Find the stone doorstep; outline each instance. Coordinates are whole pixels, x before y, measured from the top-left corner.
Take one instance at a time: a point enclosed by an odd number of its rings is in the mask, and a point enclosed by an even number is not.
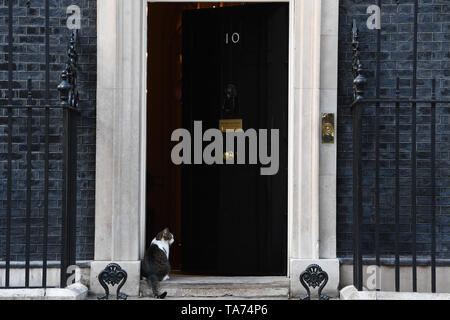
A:
[[[365,291],[359,292],[355,287],[351,285],[344,288],[340,291],[340,299],[343,300],[450,300],[450,294],[446,293],[421,293],[399,292],[385,292]]]
[[[223,297],[256,298],[288,298],[289,294],[289,279],[285,277],[181,277],[173,278],[168,281],[161,282],[160,291],[168,293],[168,297],[176,298],[191,297],[191,298],[200,297],[218,298]],[[154,297],[151,288],[145,280],[141,280],[140,287],[141,296],[146,297]]]
[[[87,297],[88,291],[87,287],[79,283],[77,283],[63,289],[58,288],[38,289],[0,289],[0,300],[85,300]]]

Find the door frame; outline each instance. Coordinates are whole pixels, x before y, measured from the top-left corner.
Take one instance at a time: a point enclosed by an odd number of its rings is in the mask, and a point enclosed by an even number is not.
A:
[[[294,52],[294,24],[293,13],[295,0],[245,0],[241,1],[233,0],[223,0],[219,2],[279,3],[289,3],[289,24],[288,83],[288,179],[288,196],[287,235],[287,254],[286,258],[287,262],[287,266],[286,275],[289,275],[289,258],[291,233],[290,223],[292,215],[293,193],[293,182],[291,169],[294,160],[293,155],[293,121],[294,93],[295,89],[293,85],[294,66],[293,62]],[[141,81],[142,85],[141,123],[141,156],[140,161],[141,165],[140,176],[140,187],[142,196],[146,194],[147,137],[147,87],[147,64],[148,32],[147,24],[144,23],[143,37],[142,41],[145,52],[142,64],[146,72],[143,72]],[[145,254],[146,234],[146,201],[145,197],[141,197],[140,214],[140,254],[142,258]],[[190,2],[218,2],[201,0],[200,1],[186,0],[142,0],[144,3],[143,21],[147,21],[148,9],[147,3]]]
[[[93,293],[101,293],[102,289],[96,277],[108,263],[115,262],[127,270],[128,280],[122,292],[132,295],[138,295],[141,258],[144,252],[145,186],[146,122],[146,96],[146,9],[147,0],[97,0],[97,82],[96,157],[95,238],[94,259],[91,263],[90,285]],[[289,271],[291,296],[297,297],[306,292],[297,279],[309,264],[318,264],[329,274],[329,281],[324,293],[336,296],[338,292],[340,266],[336,254],[336,220],[337,144],[321,144],[321,113],[337,113],[339,0],[322,0],[306,1],[290,0],[290,18],[289,121],[288,241]]]

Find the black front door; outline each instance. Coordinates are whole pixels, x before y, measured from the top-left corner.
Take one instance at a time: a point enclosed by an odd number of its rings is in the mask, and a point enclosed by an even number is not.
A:
[[[280,158],[278,174],[270,176],[262,176],[260,171],[261,165],[184,165],[183,170],[183,187],[182,268],[184,272],[219,275],[285,275],[287,258],[287,155],[288,123],[287,119],[288,101],[288,4],[260,4],[222,8],[185,11],[183,17],[183,126],[194,134],[194,121],[203,121],[203,131],[212,128],[218,128],[221,119],[242,119],[243,129],[279,129]]]

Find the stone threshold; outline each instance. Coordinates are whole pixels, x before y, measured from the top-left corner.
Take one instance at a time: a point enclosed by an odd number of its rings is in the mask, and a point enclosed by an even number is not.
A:
[[[340,291],[340,300],[450,300],[450,293],[423,293],[401,292],[393,292],[359,291],[353,286],[348,286]]]
[[[164,303],[164,301],[286,301],[291,300],[286,297],[166,297],[163,301],[152,297],[128,297],[127,300],[132,301],[155,301],[159,302]],[[88,295],[87,300],[95,301],[99,301],[98,296],[94,295]],[[116,296],[112,293],[108,299],[112,301],[116,300]],[[293,300],[298,300],[297,298]]]
[[[87,287],[79,283],[70,286],[66,288],[58,288],[36,289],[0,289],[0,300],[85,300],[87,297],[88,291]]]
[[[289,289],[290,283],[289,278],[285,277],[175,277],[169,280],[161,282],[160,289],[161,292],[167,291],[169,299],[190,298],[235,298],[244,299],[253,298],[270,299],[274,298],[287,299],[289,296]],[[146,280],[142,280],[140,284],[140,297],[153,297],[152,291]]]

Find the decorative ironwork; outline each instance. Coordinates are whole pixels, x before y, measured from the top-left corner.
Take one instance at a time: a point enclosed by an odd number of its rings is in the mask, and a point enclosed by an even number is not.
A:
[[[105,294],[97,298],[100,300],[109,300],[109,289],[108,285],[114,286],[118,284],[117,293],[116,291],[117,300],[125,300],[129,297],[126,294],[120,293],[120,290],[127,281],[127,272],[121,268],[118,264],[114,263],[110,264],[99,274],[98,279],[101,285],[105,289]]]
[[[329,300],[328,296],[322,293],[322,291],[325,287],[328,282],[328,274],[324,271],[322,269],[319,265],[315,264],[308,266],[306,270],[300,275],[300,281],[303,286],[307,292],[306,296],[302,297],[302,300],[310,300],[311,296],[310,287],[315,288],[319,287],[318,291],[318,295],[320,300]]]
[[[353,67],[352,65],[353,72],[353,76],[354,82],[353,80],[354,101],[356,102],[362,100],[364,97],[364,91],[367,80],[362,73],[363,69],[361,61],[361,57],[359,37],[359,33],[357,25],[356,20],[353,20],[352,36],[353,56]]]
[[[60,93],[60,105],[64,111],[64,124],[65,128],[63,137],[64,143],[64,157],[63,174],[66,178],[63,188],[63,204],[65,213],[62,219],[63,230],[67,229],[67,232],[63,231],[63,237],[67,248],[75,248],[76,236],[74,227],[70,230],[65,227],[76,223],[76,197],[73,195],[76,194],[76,178],[71,180],[71,177],[77,177],[77,129],[76,118],[79,113],[78,108],[79,95],[78,92],[78,47],[79,43],[78,30],[74,29],[72,32],[67,51],[68,59],[64,70],[61,75],[61,82],[57,88]],[[65,257],[62,268],[66,270],[68,266],[74,264],[75,258],[75,254],[74,249],[71,249]],[[61,284],[66,281],[67,273],[61,272]]]
[[[30,78],[29,77],[27,84],[27,106],[31,106],[32,105],[33,93],[32,79]]]
[[[58,179],[58,197],[61,201],[60,211],[54,212],[60,222],[62,235],[57,243],[53,243],[61,248],[58,259],[60,274],[59,287],[64,288],[68,283],[68,266],[75,265],[76,215],[77,210],[76,191],[77,178],[76,169],[76,121],[77,113],[64,105],[51,103],[51,72],[50,39],[52,30],[50,26],[50,0],[34,1],[22,0],[20,6],[33,7],[35,2],[39,2],[40,13],[46,17],[42,20],[43,25],[39,27],[43,36],[37,45],[43,48],[44,76],[39,86],[34,86],[32,79],[28,79],[27,86],[24,90],[15,90],[15,72],[21,71],[14,67],[14,62],[19,59],[19,53],[14,50],[15,42],[21,43],[27,40],[18,39],[18,32],[14,23],[22,13],[17,10],[18,1],[5,1],[7,18],[3,27],[7,29],[6,45],[3,49],[8,56],[5,90],[0,95],[3,100],[0,106],[2,117],[2,136],[5,135],[5,153],[0,160],[4,169],[5,188],[1,191],[4,196],[4,252],[4,281],[0,284],[0,288],[30,288],[36,286],[47,288],[49,284],[48,276],[50,253],[49,246],[49,215],[53,217],[51,208],[49,208],[49,194],[57,191],[51,191],[51,155],[52,145],[51,131],[61,128],[61,138],[56,144],[61,151],[62,174]],[[14,210],[16,202],[24,208],[23,259],[24,281],[18,286],[14,286],[12,273],[14,256],[13,251],[16,242],[14,228]],[[38,160],[39,174],[43,185],[38,189],[42,202],[40,217],[36,217],[32,214],[34,201],[32,195],[35,188],[32,177]],[[14,179],[17,175],[24,176],[23,187],[26,196],[19,203],[14,199]],[[32,263],[38,263],[43,267],[39,283],[31,281]],[[72,56],[71,69],[76,70],[76,57],[77,35],[73,34],[70,51]],[[17,135],[25,135],[24,149],[13,148],[13,142],[17,139]],[[63,119],[50,118],[52,110],[64,110]],[[67,98],[70,90],[76,91],[76,76],[68,82]],[[14,160],[19,156],[24,160],[19,172],[16,172]],[[36,240],[43,245],[38,245],[39,258],[35,261],[33,245]],[[35,120],[39,121],[39,139],[34,139]],[[14,129],[17,118],[22,124],[21,130]],[[32,230],[39,228],[39,237],[35,239]],[[36,148],[43,151],[38,158],[33,153]],[[35,96],[40,98],[35,102]],[[7,125],[3,131],[3,124]]]
[[[393,260],[381,258],[382,244],[380,240],[382,215],[381,205],[383,178],[381,160],[383,136],[386,132],[381,108],[383,104],[389,104],[389,108],[393,110],[393,138],[392,142],[393,156],[393,178],[392,205],[395,225],[392,232],[393,240],[393,250],[395,273],[395,291],[401,291],[400,270],[403,263],[411,264],[412,270],[412,292],[417,291],[418,282],[417,239],[417,210],[418,182],[417,168],[419,159],[418,154],[418,134],[429,134],[429,150],[421,156],[428,158],[430,164],[429,171],[427,175],[429,192],[429,204],[431,247],[425,256],[430,256],[430,263],[426,262],[431,268],[431,291],[436,293],[436,267],[437,263],[436,216],[439,211],[437,191],[438,190],[436,172],[439,161],[437,157],[436,149],[439,145],[437,134],[438,110],[439,105],[450,104],[450,99],[441,98],[437,101],[436,80],[432,78],[431,98],[425,94],[418,98],[418,45],[420,6],[418,0],[413,0],[412,59],[411,79],[402,78],[410,83],[411,94],[407,96],[406,87],[400,92],[400,78],[397,77],[395,91],[391,90],[391,94],[382,97],[380,82],[382,71],[381,66],[382,48],[382,33],[378,31],[376,37],[375,92],[375,97],[363,97],[364,86],[366,82],[365,78],[361,79],[360,50],[357,23],[353,21],[352,39],[353,47],[353,70],[355,97],[353,103],[353,243],[353,282],[357,290],[363,291],[363,267],[365,263],[381,265],[383,260],[391,262]],[[373,245],[374,251],[370,252],[365,250],[365,254],[374,256],[375,263],[371,257],[363,257],[362,242],[363,232],[363,182],[366,173],[375,178],[373,185],[374,203],[368,207],[374,212],[374,241]],[[411,226],[411,250],[409,255],[401,256],[400,232],[401,228],[401,192],[405,187],[410,189]],[[410,181],[402,185],[400,168],[402,165],[401,138],[405,133],[409,135],[411,147],[408,155],[410,159]],[[374,137],[374,150],[369,150],[374,156],[375,163],[370,172],[362,169],[363,155],[366,151],[361,141],[365,141],[368,134]],[[430,108],[426,111],[429,116],[429,132],[422,132],[418,118],[418,103],[422,110],[428,104]],[[365,116],[364,121],[370,120],[374,129],[369,133],[365,133],[361,130],[363,121],[362,113],[365,106],[373,108],[375,112]],[[401,125],[402,119],[407,116],[411,119],[409,129]],[[405,106],[410,105],[409,112]],[[378,0],[379,8],[382,1]],[[396,0],[397,5],[401,2]]]
[[[61,104],[70,108],[76,109],[78,106],[79,98],[77,82],[78,62],[78,55],[77,48],[79,40],[78,39],[78,30],[74,29],[70,40],[67,52],[68,57],[68,61],[64,70],[61,75],[61,82],[58,87],[58,89],[60,92],[60,96]]]

